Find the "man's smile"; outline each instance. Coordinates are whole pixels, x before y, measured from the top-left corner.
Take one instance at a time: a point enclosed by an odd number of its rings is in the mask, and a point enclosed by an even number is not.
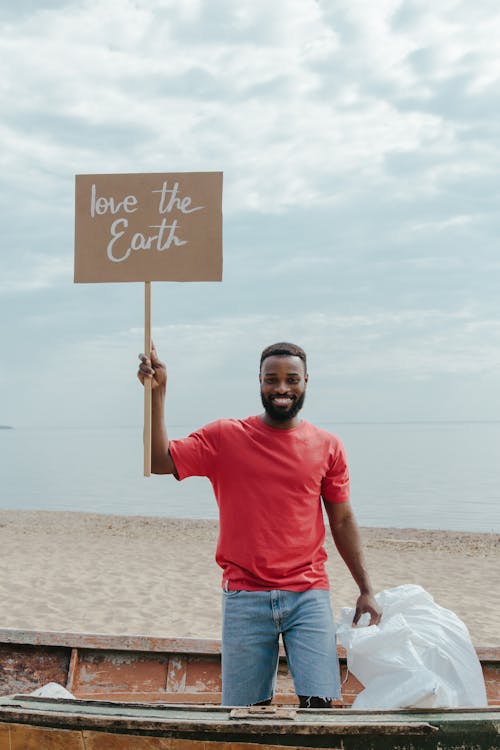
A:
[[[296,397],[288,396],[276,396],[271,399],[273,404],[279,407],[287,407],[291,406]]]

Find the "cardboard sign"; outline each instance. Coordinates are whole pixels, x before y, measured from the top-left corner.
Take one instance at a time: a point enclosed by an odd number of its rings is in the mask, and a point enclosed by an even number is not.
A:
[[[76,176],[75,195],[75,282],[182,281],[220,281],[222,277],[222,172],[203,172],[199,173],[177,173],[80,175]]]

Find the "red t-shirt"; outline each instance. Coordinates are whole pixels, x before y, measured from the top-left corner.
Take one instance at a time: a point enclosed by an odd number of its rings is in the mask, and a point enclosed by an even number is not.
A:
[[[303,420],[296,428],[287,430],[268,427],[257,415],[243,420],[223,419],[209,424],[184,439],[172,440],[169,447],[180,479],[192,476],[206,476],[211,481],[219,508],[220,529],[215,561],[223,568],[223,584],[231,590],[265,590],[280,589],[300,591],[312,588],[329,589],[324,563],[327,557],[324,547],[325,530],[320,497],[330,502],[346,502],[349,498],[349,475],[343,446],[335,436]]]

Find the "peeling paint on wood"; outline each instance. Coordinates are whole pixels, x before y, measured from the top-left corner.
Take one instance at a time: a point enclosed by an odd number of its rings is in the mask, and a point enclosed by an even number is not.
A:
[[[166,691],[176,693],[185,692],[186,688],[187,662],[187,657],[178,655],[170,657],[168,664]]]
[[[0,695],[15,692],[31,692],[47,682],[55,682],[65,686],[66,682],[70,657],[68,650],[63,648],[55,647],[51,649],[40,648],[33,646],[23,646],[9,645],[0,643]]]

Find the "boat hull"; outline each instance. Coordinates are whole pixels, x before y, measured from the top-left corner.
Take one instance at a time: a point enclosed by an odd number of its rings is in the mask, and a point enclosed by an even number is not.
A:
[[[489,708],[479,709],[372,711],[356,711],[349,707],[362,686],[347,670],[345,654],[339,649],[343,686],[343,702],[332,710],[300,710],[283,653],[279,666],[276,695],[276,706],[232,709],[220,706],[220,642],[208,640],[77,634],[13,630],[0,630],[0,706],[0,750],[260,750],[323,748],[334,750],[490,750],[499,748],[500,706],[500,649],[478,649],[488,694]],[[75,700],[37,698],[27,694],[49,682],[61,684],[75,696]]]
[[[188,638],[163,638],[80,634],[0,629],[0,695],[32,692],[48,682],[55,682],[62,685],[76,697],[84,699],[156,702],[212,703],[219,704],[221,699],[220,641]],[[489,706],[500,706],[500,648],[477,648],[482,667]],[[292,680],[287,667],[285,656],[282,651],[277,677],[276,702],[283,704],[296,704],[297,700]],[[347,708],[364,686],[348,671],[345,652],[339,648],[343,700],[339,705]]]
[[[299,710],[283,708],[247,709],[173,705],[164,706],[111,702],[62,700],[16,696],[0,699],[0,750],[260,750],[327,748],[334,750],[379,750],[390,748],[410,750],[492,750],[499,747],[500,709],[381,711],[357,711],[350,709],[324,710]]]

